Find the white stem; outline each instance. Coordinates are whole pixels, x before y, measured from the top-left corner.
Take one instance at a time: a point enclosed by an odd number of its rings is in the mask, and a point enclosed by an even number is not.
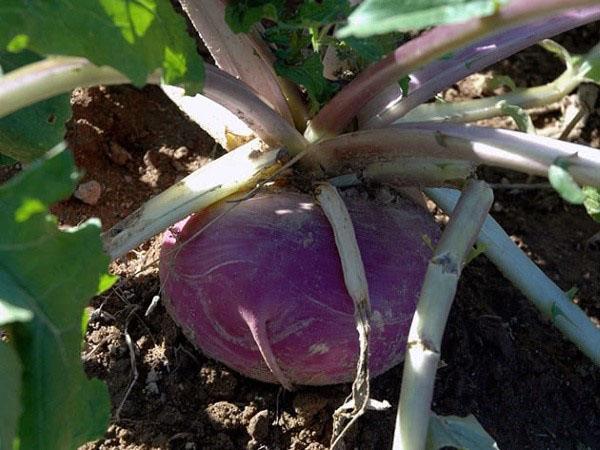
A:
[[[338,449],[343,437],[353,424],[367,409],[369,398],[369,372],[368,367],[370,324],[371,309],[370,304],[367,279],[351,218],[342,198],[335,187],[328,183],[320,183],[317,188],[317,199],[325,215],[332,227],[335,241],[341,262],[346,288],[354,303],[354,316],[358,333],[359,345],[359,352],[356,375],[352,388],[352,398],[354,406],[351,412],[346,412],[344,405],[335,411],[331,446],[332,450]]]
[[[398,157],[422,157],[465,160],[488,165],[506,168],[540,176],[547,176],[548,168],[559,158],[569,160],[569,171],[576,181],[583,185],[600,186],[600,152],[590,147],[538,136],[532,136],[521,132],[447,123],[414,123],[397,125],[393,127],[355,132],[319,142],[311,153],[312,163],[318,162],[327,172],[338,174],[342,169],[361,170],[365,165],[375,162],[388,161]]]
[[[393,444],[393,450],[421,450],[425,448],[436,372],[440,358],[442,338],[461,272],[467,256],[475,241],[493,200],[492,190],[483,182],[472,180],[464,191],[436,248],[429,264],[409,333],[404,365],[400,398]]]
[[[361,174],[362,178],[367,181],[373,181],[400,186],[437,187],[451,184],[458,181],[463,181],[474,173],[476,165],[469,161],[444,159],[422,158],[412,158],[409,157],[387,162],[378,162],[367,165]]]
[[[477,241],[485,245],[485,255],[494,263],[507,279],[523,293],[542,313],[546,318],[550,319],[559,330],[597,365],[600,365],[600,331],[579,307],[570,300],[565,293],[532,262],[523,251],[519,249],[516,245],[493,218],[488,216]],[[451,213],[456,204],[459,194],[456,190],[444,189],[425,189],[426,194],[447,212]]]
[[[185,95],[185,89],[176,86],[162,85],[161,88],[170,99],[193,121],[203,129],[220,145],[228,151],[232,150],[245,143],[253,139],[254,135],[253,131],[240,119],[225,107],[201,94],[193,96]]]
[[[166,190],[148,201],[141,207],[102,235],[105,250],[112,259],[118,258],[181,219],[243,189],[249,189],[261,178],[267,175],[278,166],[277,162],[278,150],[263,150],[264,144],[256,139],[202,167]]]

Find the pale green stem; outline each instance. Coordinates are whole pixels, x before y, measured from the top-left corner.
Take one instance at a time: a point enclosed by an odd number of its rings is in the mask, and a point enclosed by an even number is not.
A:
[[[78,87],[88,87],[103,84],[121,84],[129,82],[128,78],[110,67],[98,67],[84,58],[64,57],[52,57],[45,60],[27,65],[6,74],[0,78],[0,118],[35,103],[72,90]],[[148,83],[158,83],[160,78],[156,75],[149,78]]]
[[[485,98],[457,102],[424,104],[414,109],[394,123],[433,121],[438,122],[444,121],[455,122],[471,122],[506,115],[505,105],[513,105],[525,109],[545,106],[559,101],[575,89],[584,79],[574,70],[566,70],[560,77],[546,85],[516,90],[508,94]]]
[[[477,241],[485,246],[485,255],[495,264],[505,277],[525,295],[562,333],[596,364],[600,366],[600,331],[579,307],[570,300],[564,292],[533,263],[521,249],[517,246],[492,217],[488,216]],[[426,189],[425,193],[445,211],[451,213],[456,204],[459,192],[448,189]]]
[[[0,118],[5,116],[19,109],[62,93],[69,92],[78,87],[129,83],[128,78],[110,67],[99,67],[82,58],[62,57],[51,57],[45,60],[27,65],[0,77]],[[205,64],[205,77],[203,89],[203,95],[219,103],[231,111],[242,120],[267,144],[273,146],[286,146],[291,154],[298,154],[307,147],[308,143],[296,129],[276,112],[260,100],[248,86],[215,67]],[[160,80],[158,73],[148,78],[148,82],[158,84]]]
[[[243,189],[251,189],[260,178],[268,176],[277,166],[278,150],[262,151],[263,145],[257,138],[202,167],[148,201],[141,207],[102,235],[104,248],[112,259],[116,259],[183,218]]]
[[[471,181],[463,193],[437,246],[428,267],[416,310],[409,333],[404,365],[400,398],[393,443],[393,450],[421,450],[425,448],[436,371],[440,360],[442,338],[461,272],[467,257],[477,237],[493,201],[493,191],[482,181]]]

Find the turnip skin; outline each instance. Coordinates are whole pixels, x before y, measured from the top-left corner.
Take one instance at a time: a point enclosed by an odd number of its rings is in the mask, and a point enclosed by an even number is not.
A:
[[[175,250],[176,243],[186,241],[208,222],[222,212],[226,205],[222,203],[182,221],[165,234],[160,265],[160,273],[165,303],[174,320],[180,325],[190,340],[207,355],[250,377],[267,382],[278,382],[289,388],[293,385],[326,385],[352,381],[355,374],[358,346],[353,303],[345,288],[341,266],[330,225],[319,207],[310,196],[296,193],[278,193],[258,196],[241,203],[207,230]],[[368,280],[372,310],[369,368],[373,377],[402,361],[408,331],[431,252],[421,236],[426,235],[435,242],[440,231],[427,212],[408,201],[384,206],[356,198],[348,198],[347,206],[353,221]]]

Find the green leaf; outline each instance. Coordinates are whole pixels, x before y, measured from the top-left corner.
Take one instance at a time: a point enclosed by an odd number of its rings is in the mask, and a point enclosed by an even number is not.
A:
[[[516,84],[510,76],[497,74],[490,79],[486,82],[486,86],[489,90],[493,90],[500,87],[505,86],[514,92],[517,88]]]
[[[268,19],[274,21],[278,21],[278,12],[284,5],[283,0],[239,0],[230,2],[226,7],[225,12],[225,21],[234,33],[248,33],[253,25],[259,22],[263,19]]]
[[[552,186],[565,201],[574,204],[582,204],[586,198],[586,195],[578,185],[568,171],[568,162],[563,160],[558,160],[548,168],[548,178]]]
[[[594,47],[585,55],[576,55],[572,56],[573,64],[578,67],[578,71],[580,75],[586,78],[586,80],[600,85],[600,43]]]
[[[582,74],[588,81],[593,82],[600,85],[600,58],[595,58],[593,59],[589,59],[584,62],[581,67]]]
[[[519,130],[531,134],[536,134],[535,127],[529,114],[524,109],[517,105],[512,105],[503,100],[499,104],[502,114],[509,116],[514,120]]]
[[[575,286],[574,286],[569,289],[569,290],[565,292],[565,295],[571,300],[573,300],[578,292],[580,290]]]
[[[304,87],[310,100],[311,112],[316,112],[321,104],[328,100],[333,94],[337,90],[337,86],[327,80],[323,76],[323,65],[319,56],[317,53],[313,53],[307,58],[300,62],[300,64],[294,66],[286,65],[279,61],[275,64],[275,70],[278,75],[288,79]]]
[[[547,51],[555,55],[559,59],[564,62],[567,67],[572,67],[574,61],[571,55],[568,50],[558,43],[550,39],[544,39],[538,44]]]
[[[88,380],[83,371],[81,360],[81,318],[84,307],[103,282],[106,287],[106,275],[109,259],[102,251],[99,221],[92,218],[76,228],[59,229],[56,218],[48,213],[48,205],[69,196],[75,187],[77,177],[72,156],[69,152],[56,148],[0,187],[0,290],[0,307],[17,322],[12,325],[14,343],[23,364],[23,413],[19,422],[18,435],[22,449],[64,449],[73,448],[104,433],[109,419],[109,399],[105,385],[97,380]],[[28,317],[15,315],[15,311],[28,311]]]
[[[364,62],[363,66],[378,61],[386,55],[394,50],[404,39],[404,35],[399,33],[389,33],[361,39],[350,36],[344,39],[343,43],[351,47]]]
[[[585,207],[587,212],[595,221],[600,222],[600,189],[593,187],[589,186],[585,186],[582,190],[586,197],[583,202],[584,207]]]
[[[439,416],[432,413],[429,424],[426,448],[428,450],[435,450],[445,447],[451,447],[468,450],[478,450],[499,449],[493,438],[486,432],[473,415],[469,415],[465,417],[451,416]]]
[[[20,110],[0,119],[0,153],[23,162],[30,162],[46,153],[51,148],[63,140],[65,133],[65,122],[71,117],[70,96],[65,94],[35,104]],[[0,64],[7,72],[22,66],[43,59],[32,52],[25,50],[19,53],[12,53],[0,51]]]
[[[96,64],[112,66],[127,76],[138,86],[144,85],[149,74],[161,67],[165,82],[172,84],[183,84],[189,91],[199,92],[203,76],[202,60],[197,54],[195,42],[187,33],[185,20],[175,12],[169,0],[1,0],[0,5],[0,49],[15,52],[28,49],[44,56],[54,54],[85,57]]]
[[[297,13],[298,25],[302,27],[314,27],[336,23],[346,19],[351,10],[348,0],[323,0],[319,1],[313,0],[305,0],[300,6]]]
[[[337,32],[339,37],[345,37],[351,35],[363,37],[395,31],[409,31],[440,24],[461,22],[474,17],[486,16],[495,13],[499,6],[508,0],[366,0],[350,15],[348,25]]]
[[[10,344],[0,341],[0,397],[2,401],[0,404],[0,449],[11,449],[17,430],[18,420],[22,412],[21,401],[21,379],[22,367],[17,354]]]
[[[0,151],[0,166],[12,165],[18,162],[12,158],[8,157],[10,156],[3,155]]]
[[[399,80],[399,85],[402,91],[402,95],[405,97],[409,94],[410,82],[410,76],[407,75],[405,76]]]

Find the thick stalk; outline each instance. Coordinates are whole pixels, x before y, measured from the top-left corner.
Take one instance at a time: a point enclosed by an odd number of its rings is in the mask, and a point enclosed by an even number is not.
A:
[[[141,207],[102,235],[105,250],[114,260],[137,246],[193,212],[203,209],[218,201],[243,189],[251,189],[261,177],[265,177],[278,167],[277,160],[279,151],[275,150],[264,151],[264,146],[259,140],[255,139],[197,170],[166,190],[149,200]]]
[[[279,114],[264,103],[243,83],[215,67],[205,64],[205,83],[203,89],[203,95],[217,102],[234,113],[268,145],[273,147],[285,146],[291,155],[296,155],[307,148],[308,142],[291,124],[282,118]]]
[[[600,331],[579,307],[571,301],[565,293],[517,246],[492,217],[488,216],[477,241],[485,246],[485,254],[497,267],[503,275],[527,297],[540,311],[544,317],[548,319],[572,342],[597,365],[600,366]],[[445,211],[451,214],[459,196],[456,190],[435,188],[437,189],[426,189],[425,193]]]
[[[420,450],[425,448],[436,371],[440,360],[442,339],[448,316],[456,291],[459,278],[467,256],[477,237],[493,201],[493,193],[485,183],[480,181],[471,181],[464,191],[436,248],[429,264],[409,333],[404,365],[400,398],[393,443],[394,450]]]
[[[446,123],[418,123],[413,124],[403,124],[381,129],[361,131],[318,142],[311,154],[312,162],[320,164],[328,174],[337,175],[343,170],[357,171],[372,163],[391,160],[400,157],[415,157],[465,160],[488,165],[506,168],[540,176],[547,176],[548,168],[559,158],[569,161],[569,171],[576,181],[582,185],[600,186],[600,152],[590,147],[513,131]]]
[[[180,0],[181,6],[190,19],[194,27],[210,52],[217,66],[222,70],[250,86],[259,96],[285,119],[292,122],[290,110],[282,92],[272,64],[267,63],[255,49],[259,42],[253,35],[243,33],[235,34],[229,27],[225,21],[225,3],[221,0]]]
[[[574,90],[580,83],[584,81],[584,77],[578,75],[577,70],[567,70],[557,79],[546,85],[516,90],[508,94],[459,102],[439,103],[431,103],[420,105],[394,123],[425,122],[471,122],[490,118],[505,115],[504,105],[513,105],[525,109],[545,106],[561,100],[565,96]]]
[[[315,117],[305,132],[305,136],[312,142],[337,134],[344,129],[357,114],[362,106],[388,85],[395,82],[416,69],[461,47],[472,41],[524,22],[554,14],[562,11],[579,7],[596,5],[597,0],[514,0],[499,9],[497,13],[491,16],[471,20],[459,24],[439,26],[404,44],[394,52],[359,75],[330,101]]]
[[[220,145],[226,150],[230,151],[251,140],[255,137],[253,132],[244,122],[225,107],[201,94],[197,94],[194,96],[185,95],[184,89],[176,86],[166,85],[160,85],[163,92],[193,121],[197,124],[205,131]]]
[[[35,103],[72,90],[78,87],[88,87],[103,84],[120,84],[130,82],[127,78],[119,72],[109,67],[99,67],[93,64],[86,59],[73,57],[52,57],[47,59],[21,67],[0,77],[0,118],[20,109]],[[158,75],[149,77],[148,83],[158,83],[160,79]]]
[[[541,21],[505,30],[472,44],[457,52],[449,58],[437,60],[412,73],[407,96],[401,97],[401,93],[391,87],[387,89],[387,95],[380,94],[377,102],[369,103],[362,112],[361,128],[376,128],[385,126],[395,121],[417,106],[432,98],[439,92],[474,72],[480,71],[492,64],[547,38],[600,19],[600,5],[581,9],[568,11]]]
[[[0,118],[5,116],[19,109],[62,93],[69,92],[78,87],[129,83],[129,79],[110,67],[97,67],[84,58],[61,57],[52,57],[45,60],[27,65],[0,77]],[[273,146],[285,146],[291,154],[296,154],[305,149],[308,143],[297,130],[258,98],[245,84],[212,66],[205,64],[205,78],[203,90],[204,95],[226,107],[242,120],[267,144]],[[160,82],[159,73],[148,78],[148,82],[156,84]]]

